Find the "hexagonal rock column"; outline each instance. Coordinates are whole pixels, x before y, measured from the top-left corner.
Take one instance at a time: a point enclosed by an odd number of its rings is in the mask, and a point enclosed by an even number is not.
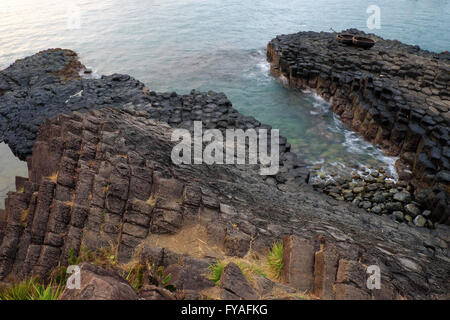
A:
[[[283,256],[283,266],[281,272],[281,281],[300,291],[312,291],[314,282],[314,253],[315,255],[314,247],[308,239],[300,239],[295,236],[285,236],[283,239],[283,245],[284,249]]]

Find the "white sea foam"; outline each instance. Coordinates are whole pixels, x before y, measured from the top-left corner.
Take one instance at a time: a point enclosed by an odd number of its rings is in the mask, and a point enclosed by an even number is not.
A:
[[[266,82],[272,79],[270,72],[270,64],[266,58],[265,51],[261,50],[257,50],[250,53],[250,61],[247,67],[249,69],[245,71],[245,77],[253,81],[260,82]]]
[[[287,79],[284,75],[280,75],[278,78],[279,82],[284,86],[286,87],[290,84],[289,83],[288,77]]]
[[[66,103],[68,103],[71,98],[76,97],[81,97],[83,92],[83,90],[80,90],[80,91],[75,94],[74,94],[70,96],[69,97],[65,102]]]
[[[393,176],[395,180],[398,180],[398,176],[397,172],[395,168],[395,163],[398,159],[398,157],[387,156],[379,147],[372,144],[366,141],[356,133],[344,128],[342,123],[339,119],[338,126],[342,127],[344,134],[345,140],[343,144],[350,152],[358,154],[367,154],[373,157],[383,164],[383,165],[387,170],[389,174]]]
[[[329,113],[333,113],[333,124],[328,129],[338,135],[343,135],[344,139],[342,145],[346,148],[348,152],[357,155],[368,156],[376,159],[380,163],[379,167],[383,167],[397,182],[398,178],[398,174],[395,168],[395,163],[398,159],[398,157],[387,156],[379,147],[365,140],[355,132],[348,130],[337,115],[330,110],[330,103],[325,100],[313,91],[305,89],[301,91],[313,97],[312,105],[314,109],[309,112],[313,115],[324,115]],[[349,170],[348,164],[337,162],[333,163],[329,163],[328,165],[337,168],[335,169]],[[368,166],[355,158],[356,159],[351,159],[352,164],[365,169]],[[321,161],[317,161],[313,164],[323,164],[324,162],[322,158]],[[322,167],[322,170],[326,172],[326,168]]]
[[[81,70],[79,74],[80,76],[81,77],[87,79],[100,79],[101,77],[101,76],[97,71],[97,70],[90,67],[85,68],[92,71],[90,72],[92,73],[85,73],[84,70]]]

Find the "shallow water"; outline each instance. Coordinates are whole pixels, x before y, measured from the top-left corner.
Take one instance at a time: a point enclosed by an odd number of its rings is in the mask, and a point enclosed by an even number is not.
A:
[[[109,0],[105,1],[23,0],[2,0],[0,15],[0,68],[6,67],[15,60],[50,47],[70,48],[78,52],[83,63],[100,74],[127,73],[146,83],[152,90],[186,92],[192,89],[224,91],[238,110],[276,128],[289,139],[294,151],[299,152],[312,162],[339,163],[349,166],[363,164],[390,166],[394,159],[384,156],[382,152],[344,128],[328,109],[327,104],[311,94],[287,89],[269,74],[269,68],[265,58],[266,43],[277,35],[305,30],[326,31],[354,27],[375,33],[386,38],[396,39],[437,52],[448,50],[450,41],[450,23],[448,18],[450,11],[450,1],[438,0],[376,0],[381,10],[381,30],[368,30],[366,9],[373,1],[342,0],[338,1],[310,0],[277,1],[231,0],[177,0],[129,1]],[[16,165],[5,153],[0,153],[0,160],[4,172],[10,172],[10,179],[23,164]],[[72,3],[78,4],[80,29],[68,29],[68,21],[76,21]],[[0,183],[0,191],[6,186]]]
[[[22,176],[27,177],[28,175],[26,162],[20,161],[16,158],[5,143],[0,143],[0,209],[4,209],[4,199],[8,191],[16,191],[15,184],[15,176]]]

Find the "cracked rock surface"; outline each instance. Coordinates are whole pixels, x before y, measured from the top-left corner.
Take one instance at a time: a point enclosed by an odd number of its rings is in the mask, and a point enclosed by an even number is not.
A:
[[[300,185],[295,190],[281,191],[275,186],[266,184],[253,166],[237,165],[173,165],[170,155],[174,143],[170,141],[172,128],[166,124],[154,121],[148,113],[133,109],[102,108],[84,113],[63,114],[42,124],[29,162],[30,178],[21,181],[23,192],[10,192],[0,226],[0,280],[12,273],[21,279],[35,274],[45,278],[58,265],[66,263],[70,251],[78,252],[82,248],[94,249],[112,244],[116,247],[119,261],[125,263],[137,257],[151,257],[179,274],[189,274],[190,270],[204,270],[211,259],[212,253],[196,254],[176,251],[169,241],[194,225],[205,229],[205,236],[202,241],[223,251],[226,256],[241,257],[251,253],[263,255],[275,241],[282,240],[285,248],[282,281],[292,288],[313,293],[322,299],[449,299],[450,258],[448,249],[450,234],[448,227],[439,224],[435,230],[413,228],[366,212],[347,203],[336,201],[314,191],[307,185]],[[382,277],[380,290],[368,290],[366,268],[371,265],[379,265]],[[203,290],[213,285],[205,279],[190,283],[182,275],[177,280],[188,291]],[[236,296],[262,297],[262,291],[245,286],[233,289]],[[227,269],[230,277],[241,277],[231,266]],[[176,266],[181,256],[187,258],[183,268]],[[184,242],[180,248],[188,247],[188,242]],[[225,283],[228,293],[232,290]]]

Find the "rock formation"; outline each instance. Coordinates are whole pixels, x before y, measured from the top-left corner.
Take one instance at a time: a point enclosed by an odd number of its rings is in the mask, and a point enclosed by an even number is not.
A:
[[[416,185],[423,187],[424,184],[434,188],[436,199],[434,207],[439,206],[433,213],[433,220],[442,223],[449,223],[450,213],[449,199],[450,185],[450,58],[448,54],[436,54],[425,51],[416,46],[408,46],[397,41],[385,40],[374,35],[368,35],[355,29],[351,29],[342,32],[358,35],[369,36],[376,41],[375,47],[367,50],[341,44],[337,41],[335,33],[300,32],[295,34],[278,36],[269,43],[267,49],[267,56],[272,65],[271,70],[277,76],[284,76],[288,81],[289,85],[295,88],[311,88],[330,102],[333,110],[347,126],[358,132],[371,142],[379,144],[391,154],[401,156],[402,161],[411,167]]]
[[[153,92],[130,76],[117,74],[96,79],[84,74],[85,69],[71,50],[51,49],[18,61],[0,73],[0,140],[7,142],[15,154],[28,161],[29,177],[16,179],[17,192],[10,192],[5,203],[6,211],[0,211],[0,280],[13,276],[22,280],[36,274],[45,280],[55,268],[66,265],[71,255],[106,247],[112,248],[119,263],[148,262],[164,269],[164,274],[180,292],[176,295],[155,283],[147,283],[137,293],[113,273],[85,264],[82,269],[88,274],[81,291],[65,293],[65,298],[169,299],[180,298],[199,299],[219,290],[217,297],[233,299],[293,297],[305,292],[320,299],[444,299],[449,297],[450,288],[448,282],[450,266],[448,248],[450,232],[447,226],[436,224],[434,229],[418,229],[386,217],[371,214],[351,204],[335,200],[314,191],[306,182],[309,177],[305,162],[292,152],[285,138],[280,139],[281,168],[277,176],[260,177],[257,165],[173,165],[170,156],[173,145],[169,138],[174,127],[192,128],[193,121],[201,120],[206,128],[226,129],[271,128],[250,117],[244,116],[236,111],[223,93],[193,91],[186,95]],[[268,250],[276,241],[283,241],[284,249],[281,283],[260,276],[249,282],[236,262],[240,259],[264,260]],[[268,54],[274,64],[274,71],[293,70],[282,56],[276,63],[278,48],[284,47],[283,36],[269,44]],[[380,266],[382,277],[380,290],[369,290],[366,285],[368,265]],[[218,260],[231,261],[224,269],[220,286],[216,286],[209,278],[210,265]],[[347,92],[346,83],[328,86],[337,92]],[[125,297],[109,288],[127,287]],[[332,90],[319,85],[319,92],[325,95]],[[92,290],[92,283],[100,283],[102,290]],[[330,35],[322,35],[324,39],[319,41],[331,41]],[[438,189],[444,183],[439,174]],[[361,91],[353,86],[355,96]]]
[[[283,191],[264,182],[254,166],[220,165],[174,165],[169,157],[174,143],[169,140],[172,129],[169,125],[154,121],[148,113],[133,109],[105,108],[84,113],[63,114],[42,124],[29,161],[30,178],[23,182],[23,192],[10,192],[6,204],[6,223],[3,227],[0,251],[0,279],[12,274],[20,278],[36,275],[45,278],[56,266],[66,264],[71,251],[79,254],[83,248],[92,249],[108,246],[115,248],[120,263],[148,259],[171,274],[179,289],[185,291],[188,297],[198,297],[200,293],[216,288],[205,274],[209,263],[223,257],[263,257],[275,241],[282,240],[285,248],[282,281],[298,292],[308,292],[323,299],[438,299],[449,298],[450,287],[448,282],[450,266],[448,251],[450,236],[448,227],[440,225],[434,230],[413,228],[366,212],[348,203],[336,201],[303,185],[294,190]],[[272,288],[281,286],[265,281],[257,284],[236,286],[228,283],[227,278],[243,278],[235,266],[229,265],[224,272],[225,279],[220,288],[223,297],[271,297]],[[381,290],[369,290],[366,285],[368,265],[378,265],[381,270]],[[147,287],[148,297],[163,294]]]

